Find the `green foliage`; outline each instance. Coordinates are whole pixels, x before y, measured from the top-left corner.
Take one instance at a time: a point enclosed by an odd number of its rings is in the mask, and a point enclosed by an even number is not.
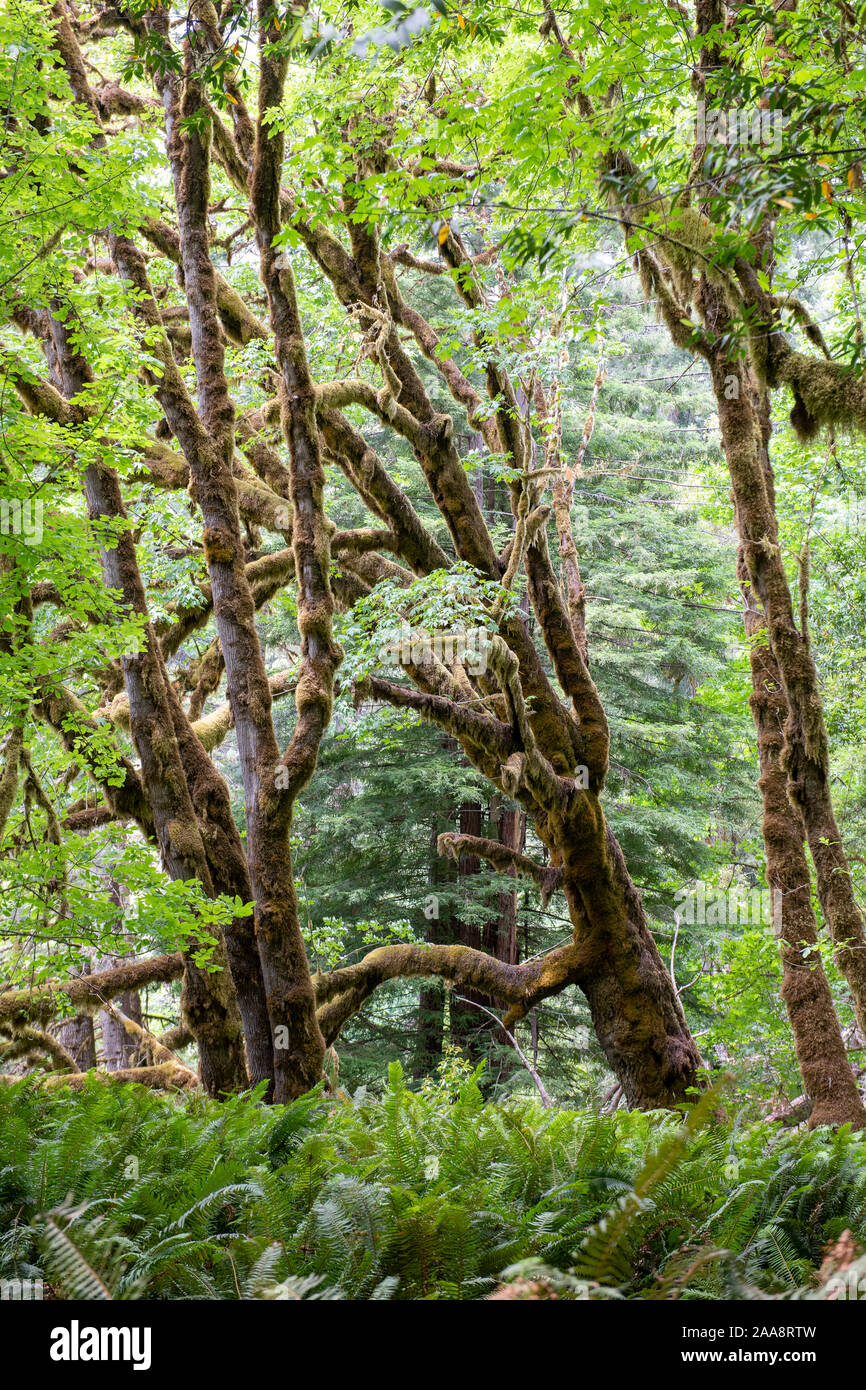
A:
[[[540,1271],[569,1297],[712,1298],[766,1294],[801,1296],[813,1286],[824,1248],[848,1229],[861,1242],[866,1236],[866,1140],[847,1131],[802,1136],[711,1120],[717,1097],[706,1096],[684,1126],[676,1116],[543,1110],[531,1099],[484,1104],[477,1070],[454,1058],[413,1092],[395,1063],[382,1095],[313,1092],[287,1108],[262,1109],[251,1095],[219,1105],[200,1099],[169,1100],[141,1088],[92,1082],[80,1094],[44,1089],[33,1079],[0,1090],[0,1276],[45,1279],[56,1297],[478,1299],[492,1292],[501,1276]]]
[[[35,983],[89,963],[90,952],[169,951],[194,947],[196,960],[204,968],[209,968],[217,931],[253,911],[253,905],[223,894],[208,897],[197,880],[166,880],[154,854],[128,843],[120,826],[101,827],[86,837],[70,837],[61,844],[18,842],[14,854],[0,859],[0,943],[17,943],[18,948],[3,962],[5,987]]]
[[[385,924],[375,921],[360,921],[348,923],[341,919],[332,917],[324,917],[320,927],[311,927],[307,942],[314,968],[329,970],[344,962],[347,955],[347,944],[350,939],[360,939],[361,945],[375,947],[394,942],[409,942],[415,939],[410,923],[403,921]]]
[[[742,934],[726,938],[719,947],[714,970],[703,976],[694,989],[697,997],[710,1014],[712,1022],[706,1033],[704,1047],[709,1056],[719,1046],[731,1065],[744,1067],[750,1072],[749,1084],[760,1091],[776,1085],[792,1094],[799,1083],[791,1033],[779,994],[782,975],[778,943],[767,926],[743,928]]]
[[[380,651],[388,643],[400,641],[408,624],[411,629],[461,631],[480,628],[493,633],[498,625],[491,610],[504,591],[497,582],[486,580],[467,564],[457,561],[447,570],[435,570],[405,587],[392,578],[379,581],[368,594],[354,604],[350,614],[338,627],[339,634],[348,651],[341,672],[344,680],[361,678],[382,661]],[[507,619],[517,611],[517,600],[513,594],[504,595],[501,616]]]

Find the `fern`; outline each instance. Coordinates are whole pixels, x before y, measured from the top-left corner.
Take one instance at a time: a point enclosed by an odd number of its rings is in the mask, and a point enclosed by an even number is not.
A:
[[[67,1298],[79,1300],[110,1300],[112,1296],[109,1290],[64,1229],[60,1227],[50,1215],[43,1216],[40,1223],[46,1250],[46,1262],[48,1271]]]
[[[381,1098],[368,1091],[328,1098],[319,1089],[288,1107],[261,1107],[253,1094],[217,1105],[201,1097],[168,1098],[135,1086],[86,1085],[80,1093],[43,1089],[28,1079],[0,1091],[0,1277],[45,1278],[59,1297],[226,1299],[480,1299],[493,1292],[503,1277],[525,1279],[532,1269],[563,1298],[797,1298],[819,1296],[816,1274],[826,1248],[847,1230],[866,1246],[866,1138],[844,1131],[798,1135],[757,1126],[740,1132],[714,1118],[715,1097],[704,1098],[687,1116],[543,1110],[527,1095],[484,1104],[477,1070],[451,1058],[440,1075],[413,1091],[395,1066]]]

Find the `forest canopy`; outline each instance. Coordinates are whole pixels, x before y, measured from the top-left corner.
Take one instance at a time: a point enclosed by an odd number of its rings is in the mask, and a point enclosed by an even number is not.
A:
[[[861,1259],[865,1235],[866,917],[866,609],[866,342],[863,323],[866,10],[843,0],[549,5],[353,0],[313,3],[7,0],[1,11],[0,373],[0,1113],[15,1155],[6,1210],[30,1210],[32,1244],[8,1248],[10,1278],[43,1255],[64,1297],[91,1297],[88,1270],[118,1297],[150,1285],[152,1298],[313,1296],[451,1298],[496,1296],[675,1296],[693,1277],[705,1298],[817,1288]],[[52,1152],[73,1113],[119,1165],[125,1126],[144,1126],[161,1180],[192,1213],[219,1164],[206,1117],[222,1114],[238,1143],[220,1178],[243,1214],[244,1290],[219,1256],[206,1295],[157,1263],[163,1210],[126,1264],[105,1253],[130,1233],[118,1207],[111,1240],[62,1203],[74,1184],[61,1160],[53,1195],[30,1192],[24,1128]],[[608,1178],[638,1195],[604,1237],[609,1190],[571,1194],[542,1241],[529,1238],[526,1213],[589,1135]],[[442,1268],[406,1251],[396,1190],[428,1185],[432,1213],[447,1167],[454,1206],[426,1227]],[[339,1267],[335,1228],[368,1201],[385,1225],[375,1258]],[[471,1179],[456,1116],[472,1126],[502,1185]],[[352,1175],[358,1154],[376,1153],[393,1201]],[[196,1158],[183,1194],[166,1135],[179,1133]],[[395,1151],[388,1116],[437,1138]],[[457,1279],[456,1230],[485,1250]],[[545,1150],[530,1175],[512,1140],[518,1130]],[[703,1189],[680,1215],[669,1174]],[[815,1209],[786,1226],[797,1182]],[[307,1145],[322,1164],[300,1200]]]

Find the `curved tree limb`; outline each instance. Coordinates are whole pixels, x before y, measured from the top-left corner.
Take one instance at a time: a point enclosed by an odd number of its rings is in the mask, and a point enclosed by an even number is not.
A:
[[[78,1013],[96,1014],[107,1000],[150,984],[170,982],[182,976],[184,965],[182,954],[178,953],[130,961],[109,970],[56,983],[48,983],[33,990],[0,990],[0,1020],[6,1019],[15,1024],[46,1023],[68,1008]]]
[[[529,879],[541,888],[542,906],[546,908],[552,895],[562,884],[562,868],[557,866],[540,864],[526,855],[499,842],[476,836],[448,832],[438,836],[437,842],[438,854],[458,860],[463,857],[476,856],[484,859],[498,869],[504,871],[513,870],[517,876]]]

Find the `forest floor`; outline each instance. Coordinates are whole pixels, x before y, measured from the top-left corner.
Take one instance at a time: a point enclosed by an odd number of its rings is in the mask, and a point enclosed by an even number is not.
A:
[[[247,1299],[300,1298],[396,1299],[567,1298],[692,1299],[846,1297],[866,1286],[866,1135],[797,1131],[697,1117],[543,1108],[529,1097],[486,1103],[470,1066],[453,1062],[413,1091],[395,1064],[379,1094],[315,1091],[288,1107],[264,1107],[253,1094],[220,1104],[195,1095],[173,1096],[95,1079],[78,1093],[32,1078],[0,1088],[0,1280],[38,1281],[47,1298]]]

